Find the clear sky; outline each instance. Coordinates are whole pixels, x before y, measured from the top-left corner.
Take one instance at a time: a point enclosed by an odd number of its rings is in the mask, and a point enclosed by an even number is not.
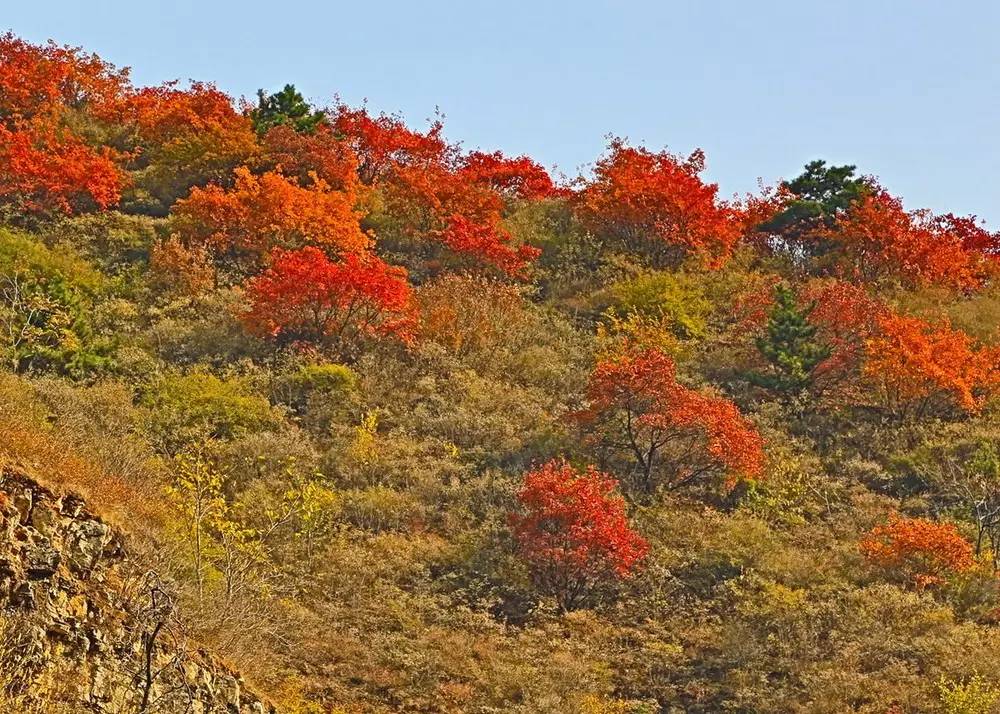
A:
[[[0,25],[28,39],[82,45],[118,65],[130,65],[137,83],[158,83],[172,78],[213,80],[233,95],[252,95],[258,87],[277,89],[290,81],[319,104],[338,94],[351,104],[366,98],[374,110],[398,111],[418,127],[440,107],[449,137],[469,147],[528,154],[571,175],[600,154],[609,133],[677,152],[705,148],[709,175],[728,194],[753,190],[758,182],[794,176],[809,158],[857,164],[862,172],[876,175],[910,207],[978,214],[1000,229],[1000,186],[995,176],[1000,157],[1000,2],[952,0],[729,1],[469,0],[294,1],[166,0],[10,0],[0,3]]]

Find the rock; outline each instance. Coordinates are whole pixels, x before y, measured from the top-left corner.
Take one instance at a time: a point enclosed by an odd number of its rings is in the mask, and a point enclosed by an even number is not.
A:
[[[102,522],[91,520],[74,522],[69,529],[70,538],[69,543],[69,565],[77,573],[89,573],[101,558],[105,546],[110,538],[110,527]]]
[[[13,579],[16,575],[16,570],[11,559],[6,557],[0,558],[0,580],[6,580]]]
[[[46,542],[42,542],[26,548],[26,570],[28,578],[34,580],[40,580],[50,578],[57,570],[61,561],[61,554]]]
[[[11,603],[16,607],[27,609],[34,609],[36,604],[34,587],[32,583],[27,581],[19,582],[13,589],[10,598]]]
[[[56,512],[47,508],[34,508],[31,513],[29,520],[31,526],[35,528],[38,532],[47,537],[52,536],[59,523],[59,518]]]
[[[60,502],[60,511],[61,515],[71,518],[77,518],[83,510],[85,503],[83,497],[78,494],[70,492],[63,496]]]
[[[31,489],[24,489],[13,496],[12,501],[14,508],[18,513],[20,522],[25,523],[27,522],[33,506],[33,495]]]
[[[216,691],[221,702],[227,707],[230,712],[238,713],[240,710],[240,685],[238,680],[232,676],[227,674],[217,677],[216,682]]]

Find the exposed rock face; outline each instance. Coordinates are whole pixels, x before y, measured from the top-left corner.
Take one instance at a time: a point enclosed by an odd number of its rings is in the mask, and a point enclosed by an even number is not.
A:
[[[85,510],[83,499],[70,493],[59,497],[27,477],[10,471],[0,472],[0,707],[3,711],[180,714],[263,714],[275,712],[272,706],[246,689],[239,675],[202,651],[189,651],[180,633],[169,592],[153,572],[146,572],[128,558],[120,533]]]

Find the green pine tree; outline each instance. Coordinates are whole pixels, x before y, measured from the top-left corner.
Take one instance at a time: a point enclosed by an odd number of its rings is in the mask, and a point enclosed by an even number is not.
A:
[[[258,90],[258,106],[250,114],[255,129],[261,136],[271,128],[279,125],[287,125],[300,133],[312,133],[325,118],[322,111],[314,110],[293,84],[287,84],[281,91],[268,95],[262,89]]]
[[[752,372],[747,375],[749,382],[784,396],[793,396],[805,390],[812,382],[815,367],[830,355],[830,348],[816,339],[817,328],[808,322],[808,317],[815,305],[800,310],[793,290],[781,284],[775,288],[776,302],[770,313],[766,335],[757,340],[757,348],[771,366],[767,372]]]
[[[855,178],[856,167],[852,165],[836,166],[827,166],[824,160],[816,160],[807,164],[803,173],[791,181],[782,182],[783,188],[793,197],[782,212],[760,226],[761,230],[779,235],[788,240],[797,240],[818,229],[833,228],[838,217],[848,210],[854,203],[870,193],[872,189],[865,177]]]

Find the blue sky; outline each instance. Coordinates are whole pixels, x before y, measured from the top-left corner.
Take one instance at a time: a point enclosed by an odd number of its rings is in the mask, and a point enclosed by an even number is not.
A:
[[[27,39],[83,45],[118,65],[130,65],[137,83],[158,83],[172,78],[213,80],[235,96],[294,82],[307,96],[323,104],[336,93],[352,104],[367,98],[372,109],[400,112],[418,127],[440,107],[449,137],[467,146],[530,155],[571,175],[600,154],[609,133],[677,152],[705,148],[709,175],[728,194],[753,190],[759,177],[767,181],[794,176],[810,158],[857,164],[862,172],[876,174],[911,207],[978,214],[1000,229],[1000,41],[1000,3],[848,0],[839,2],[579,1],[416,2],[286,2],[38,0],[3,4],[0,23]]]

